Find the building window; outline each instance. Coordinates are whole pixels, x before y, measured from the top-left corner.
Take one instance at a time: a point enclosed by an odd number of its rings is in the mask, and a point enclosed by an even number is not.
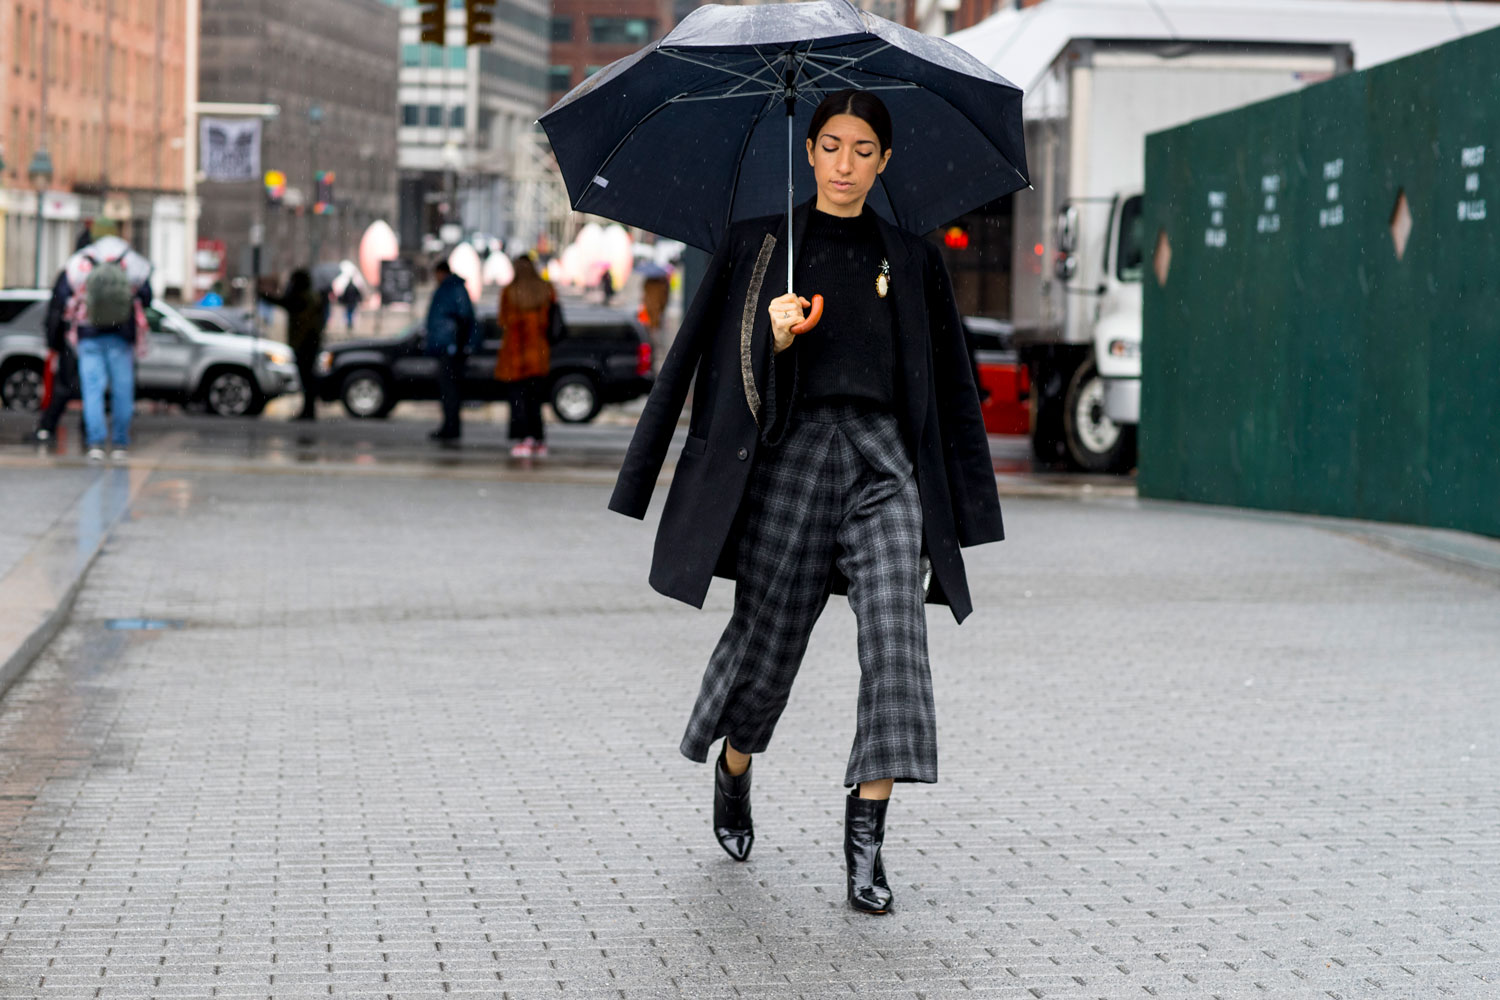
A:
[[[416,126],[420,125],[421,110],[419,105],[411,104],[406,104],[402,106],[402,124],[405,126]]]
[[[13,37],[12,65],[14,74],[20,74],[24,55],[24,20],[25,12],[20,4],[16,5],[14,20],[15,30]]]
[[[551,42],[569,42],[573,40],[573,21],[571,17],[561,16],[554,16],[551,20]]]
[[[424,46],[420,44],[403,44],[402,49],[402,66],[407,67],[420,67],[423,63],[423,52]]]
[[[450,124],[452,128],[462,129],[465,125],[465,106],[456,106],[450,109]]]
[[[441,127],[443,120],[443,107],[440,105],[428,105],[426,109],[426,125],[433,127]]]
[[[549,67],[548,78],[549,90],[554,91],[566,91],[571,89],[572,69],[567,65],[553,65]]]
[[[448,56],[448,67],[454,69],[464,69],[467,65],[467,48],[462,46],[455,46],[447,48]]]
[[[585,78],[586,78],[600,71],[603,67],[599,65],[591,65],[585,65],[584,72]]]
[[[596,44],[626,44],[639,46],[650,42],[656,35],[656,19],[633,17],[590,17],[590,41]]]

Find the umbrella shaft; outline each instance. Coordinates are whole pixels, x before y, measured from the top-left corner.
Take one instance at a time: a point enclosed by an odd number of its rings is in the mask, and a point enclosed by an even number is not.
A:
[[[788,101],[786,118],[787,124],[788,172],[787,201],[787,290],[789,294],[793,292],[793,235],[792,231],[794,191],[793,170],[794,142],[794,104]]]

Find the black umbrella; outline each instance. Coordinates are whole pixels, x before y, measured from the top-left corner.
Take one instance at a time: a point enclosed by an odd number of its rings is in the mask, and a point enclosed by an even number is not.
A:
[[[910,231],[926,232],[994,199],[1027,185],[1020,90],[952,43],[910,30],[840,0],[745,6],[706,5],[696,9],[665,37],[599,71],[571,91],[540,119],[559,162],[573,207],[712,251],[733,221],[791,210],[797,191],[812,192],[814,180],[800,141],[818,102],[828,93],[849,87],[876,92],[890,110],[894,125],[892,160],[866,201],[874,211]]]

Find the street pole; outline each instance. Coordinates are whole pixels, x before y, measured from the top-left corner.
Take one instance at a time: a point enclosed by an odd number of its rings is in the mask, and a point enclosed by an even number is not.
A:
[[[38,185],[37,190],[35,217],[35,235],[34,276],[33,287],[42,288],[42,250],[43,228],[44,191],[43,185]]]
[[[29,179],[37,186],[35,220],[34,287],[42,288],[42,246],[44,235],[44,197],[46,185],[50,182],[53,173],[51,161],[47,146],[49,137],[47,120],[48,106],[48,94],[49,54],[51,37],[50,16],[50,2],[44,0],[41,12],[41,51],[39,118],[38,124],[40,140],[28,170]]]
[[[252,255],[253,283],[251,289],[252,323],[258,337],[261,332],[259,290],[265,229],[265,195],[262,178],[254,179],[254,211],[249,233]],[[261,118],[265,123],[278,119],[281,106],[271,103],[247,103],[199,102],[195,100],[190,107],[194,115],[214,115]],[[197,157],[193,154],[189,159],[189,178],[196,173]],[[188,147],[193,150],[198,149],[195,130]],[[195,272],[190,268],[188,282],[192,281]],[[196,259],[194,253],[189,259]],[[196,127],[196,116],[193,121]]]
[[[317,211],[318,183],[318,142],[323,115],[321,104],[315,103],[307,110],[311,128],[312,190],[312,213],[309,220],[310,255],[309,270],[316,267],[321,250],[321,228]]]

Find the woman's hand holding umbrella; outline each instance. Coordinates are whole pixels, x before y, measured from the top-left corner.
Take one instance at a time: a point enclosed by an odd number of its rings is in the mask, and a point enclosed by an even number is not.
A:
[[[790,346],[795,336],[811,330],[821,318],[823,307],[823,295],[814,295],[812,301],[792,293],[787,293],[772,300],[768,307],[772,328],[774,352],[779,353]],[[804,309],[809,311],[804,317]]]

